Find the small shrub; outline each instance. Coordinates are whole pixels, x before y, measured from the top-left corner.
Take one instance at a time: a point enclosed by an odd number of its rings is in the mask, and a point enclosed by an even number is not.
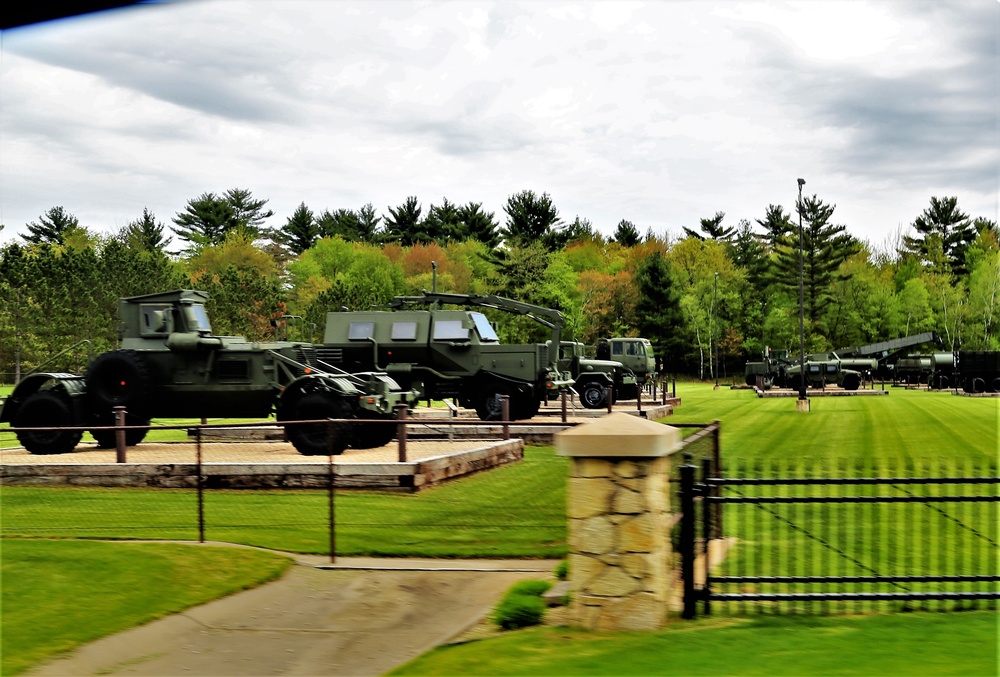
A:
[[[532,595],[506,595],[493,611],[493,622],[504,630],[510,630],[540,624],[544,616],[546,608],[540,597]]]
[[[559,580],[566,580],[568,576],[568,560],[564,558],[557,566],[554,571],[555,577]]]
[[[540,596],[552,587],[550,582],[541,580],[524,580],[513,585],[494,609],[491,618],[494,623],[502,629],[507,630],[530,626],[539,624],[543,620],[547,606]]]
[[[512,586],[505,596],[520,595],[524,595],[540,597],[553,586],[549,581],[539,580],[524,580],[516,583]]]

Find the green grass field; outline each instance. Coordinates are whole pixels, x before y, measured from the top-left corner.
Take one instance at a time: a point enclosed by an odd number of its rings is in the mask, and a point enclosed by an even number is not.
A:
[[[997,674],[997,613],[983,611],[946,614],[927,613],[838,617],[787,616],[676,622],[661,631],[648,633],[595,633],[562,628],[540,628],[515,631],[497,638],[438,648],[390,673],[394,675],[564,676],[587,675],[631,676],[762,675],[814,676],[841,675],[904,675],[911,676],[956,675],[983,677]]]
[[[219,561],[198,564],[174,545],[27,540],[35,537],[125,539],[196,539],[196,492],[189,490],[4,487],[0,495],[3,577],[3,672],[12,675],[48,655],[100,635],[73,636],[33,631],[22,637],[10,628],[49,628],[71,613],[62,604],[76,603],[92,617],[139,623],[271,577],[279,570],[266,563],[226,559],[247,551],[221,551]],[[946,614],[906,614],[832,618],[798,617],[757,618],[675,624],[662,633],[599,635],[546,628],[435,652],[406,668],[404,674],[996,674],[996,612],[967,612]],[[810,414],[796,413],[794,399],[759,400],[751,391],[714,390],[706,385],[680,384],[681,405],[665,423],[722,421],[722,450],[727,468],[741,463],[796,464],[803,458],[834,466],[947,460],[997,471],[1000,401],[895,389],[887,396],[860,398],[814,398]],[[406,496],[343,490],[336,495],[338,553],[451,557],[558,557],[565,553],[565,460],[548,448],[527,448],[524,462]],[[328,552],[327,496],[325,491],[248,492],[215,490],[206,496],[207,538],[308,553]],[[169,581],[204,577],[213,571],[246,576],[221,580],[190,598],[170,587]],[[77,591],[97,577],[113,589],[130,591],[125,601],[136,613],[122,618],[120,596],[100,596],[82,601]],[[104,624],[95,631],[104,635],[126,626]],[[161,595],[147,589],[150,579],[166,592]],[[766,530],[754,533],[751,540],[766,542]],[[136,548],[124,559],[116,548]],[[160,567],[169,573],[146,576]],[[187,548],[202,554],[215,549]]]
[[[0,674],[13,675],[60,652],[71,650],[81,644],[276,578],[291,564],[291,559],[277,554],[244,549],[185,545],[32,540],[0,540],[2,622]]]

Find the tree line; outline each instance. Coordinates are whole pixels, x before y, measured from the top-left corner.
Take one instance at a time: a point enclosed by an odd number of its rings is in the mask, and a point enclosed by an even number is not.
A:
[[[303,203],[279,226],[268,226],[275,213],[249,190],[236,188],[195,197],[166,225],[148,210],[115,233],[101,234],[84,226],[62,206],[53,207],[27,226],[24,236],[0,249],[0,380],[8,382],[76,343],[88,341],[44,368],[81,369],[88,355],[115,347],[119,298],[186,286],[208,291],[215,333],[243,335],[255,340],[280,338],[320,341],[327,311],[341,308],[360,309],[386,304],[393,295],[418,293],[436,282],[438,291],[497,294],[561,310],[567,316],[566,337],[590,343],[612,334],[650,337],[670,371],[707,377],[741,375],[743,361],[758,358],[765,347],[792,349],[798,346],[800,265],[807,352],[881,341],[934,329],[950,349],[1000,349],[995,317],[1000,307],[1000,252],[997,223],[963,213],[956,197],[934,197],[906,230],[880,246],[854,238],[834,217],[836,207],[816,195],[804,196],[790,209],[771,203],[759,218],[730,225],[719,211],[673,237],[621,220],[608,238],[583,217],[564,221],[548,194],[525,190],[511,195],[503,207],[503,221],[474,201],[460,206],[445,199],[425,210],[414,195],[380,215],[373,206],[315,212]],[[547,338],[528,318],[495,317],[502,340],[519,343]]]

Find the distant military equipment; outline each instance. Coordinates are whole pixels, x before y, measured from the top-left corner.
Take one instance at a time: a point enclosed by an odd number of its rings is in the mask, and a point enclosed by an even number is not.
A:
[[[34,373],[22,380],[0,410],[0,421],[11,423],[22,445],[31,453],[46,454],[72,452],[83,433],[69,430],[31,431],[20,428],[67,426],[114,426],[114,407],[126,407],[126,425],[147,426],[152,418],[242,417],[263,419],[275,411],[278,421],[333,419],[392,419],[394,406],[415,401],[415,393],[401,389],[387,374],[374,371],[351,373],[320,362],[311,344],[284,342],[250,342],[239,336],[213,335],[205,305],[207,294],[190,289],[121,299],[121,348],[98,355],[82,375],[63,373]],[[333,451],[340,454],[346,447],[365,448],[381,446],[393,439],[395,425],[359,422],[338,427]],[[328,454],[327,424],[287,426],[287,436],[301,454]],[[94,429],[91,433],[101,447],[115,447],[115,431]],[[135,428],[126,432],[126,442],[130,447],[141,442],[147,431]]]
[[[939,340],[935,332],[927,332],[910,336],[877,343],[838,349],[834,351],[815,353],[806,356],[805,377],[808,386],[813,387],[835,384],[849,390],[857,390],[864,381],[871,379],[877,373],[886,373],[900,354],[909,347]],[[800,378],[799,360],[787,351],[770,351],[763,362],[746,362],[745,381],[748,385],[756,385],[759,378],[764,388],[777,387],[796,387]]]
[[[994,351],[958,351],[955,356],[955,369],[958,373],[963,391],[969,393],[1000,392],[1000,352]]]
[[[511,420],[532,418],[549,395],[573,384],[571,375],[559,368],[557,351],[548,349],[552,345],[559,345],[564,319],[559,311],[498,296],[426,292],[421,296],[398,296],[388,304],[389,310],[332,312],[328,314],[323,344],[318,350],[322,361],[349,370],[378,370],[387,372],[404,387],[419,391],[424,399],[457,398],[462,406],[474,409],[481,420],[498,420],[501,416],[502,396],[508,396]],[[551,331],[551,340],[541,344],[502,344],[486,315],[471,308],[489,308],[529,317]],[[459,306],[463,308],[445,308],[441,306]]]

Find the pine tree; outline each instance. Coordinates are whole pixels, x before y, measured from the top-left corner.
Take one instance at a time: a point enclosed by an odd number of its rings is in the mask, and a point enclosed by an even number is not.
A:
[[[625,247],[633,247],[641,242],[641,237],[635,225],[630,221],[623,219],[618,223],[612,240]]]
[[[80,228],[78,219],[67,211],[61,206],[54,206],[38,218],[39,222],[31,222],[27,224],[28,233],[22,236],[25,241],[32,244],[40,244],[45,242],[59,244],[64,244],[67,234]]]
[[[952,273],[957,276],[964,276],[967,272],[965,265],[965,253],[978,234],[975,226],[967,214],[959,209],[956,196],[942,198],[931,197],[929,206],[914,220],[912,227],[917,231],[918,236],[904,236],[904,251],[915,255],[926,265],[933,267],[933,252],[939,246]]]
[[[796,206],[802,217],[802,259],[805,315],[815,325],[831,301],[830,292],[831,286],[840,264],[860,249],[858,241],[848,234],[844,225],[832,225],[830,221],[836,205],[827,205],[815,195],[805,198]],[[797,298],[799,286],[799,234],[797,229],[780,238],[774,271],[776,280]]]
[[[397,242],[403,246],[409,246],[417,242],[424,241],[420,229],[420,218],[422,209],[416,196],[409,196],[404,203],[396,208],[388,207],[390,216],[385,218],[385,230],[383,234],[383,239],[388,242]]]
[[[468,238],[476,240],[482,243],[492,250],[500,245],[500,236],[498,232],[498,224],[494,218],[494,212],[482,212],[482,203],[471,202],[457,209]]]
[[[172,242],[172,237],[165,237],[166,227],[162,222],[157,222],[155,216],[148,208],[144,207],[142,216],[128,224],[122,231],[122,239],[129,246],[141,250],[151,252],[164,250]]]
[[[288,219],[282,228],[274,231],[271,236],[272,240],[292,254],[298,255],[312,247],[319,235],[319,230],[313,212],[302,202]]]
[[[555,251],[565,245],[565,236],[560,231],[562,221],[547,192],[538,197],[532,190],[524,190],[509,197],[504,209],[507,215],[507,222],[502,234],[504,239],[508,244],[521,243],[542,242],[549,251]]]

